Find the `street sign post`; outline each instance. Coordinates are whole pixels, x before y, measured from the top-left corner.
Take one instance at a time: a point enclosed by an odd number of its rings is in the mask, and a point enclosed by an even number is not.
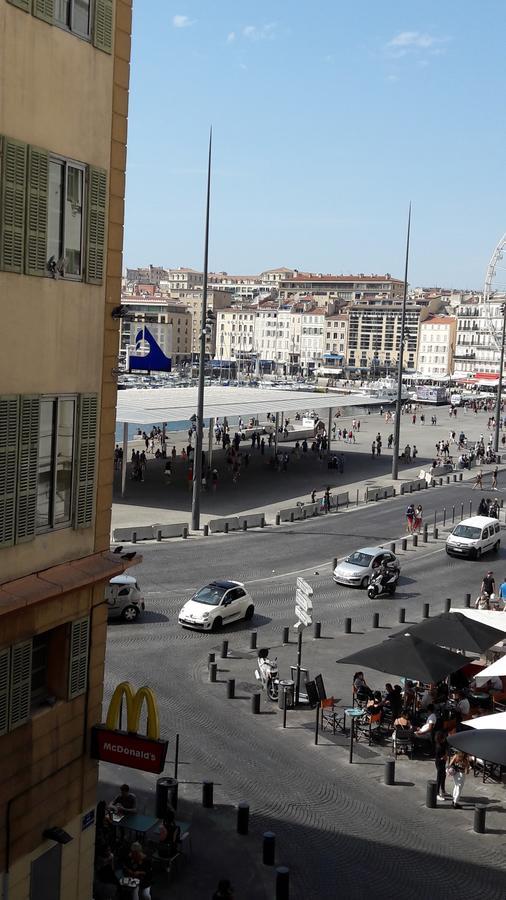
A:
[[[296,706],[299,702],[300,688],[300,676],[302,657],[302,633],[304,628],[312,625],[312,621],[313,602],[312,604],[313,588],[302,578],[298,576],[296,584],[296,598],[295,613],[297,621],[294,627],[298,632],[297,670],[295,692],[295,700]]]

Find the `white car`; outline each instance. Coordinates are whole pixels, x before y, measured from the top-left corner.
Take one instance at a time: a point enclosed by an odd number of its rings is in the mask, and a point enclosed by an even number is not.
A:
[[[178,620],[180,625],[206,631],[217,631],[224,625],[240,619],[251,620],[254,614],[254,605],[251,597],[240,582],[227,580],[216,580],[203,587],[184,605],[179,614]]]
[[[364,588],[368,587],[372,575],[383,561],[391,564],[395,562],[400,570],[400,563],[393,553],[380,546],[362,548],[356,551],[339,563],[334,570],[333,579],[337,583]]]

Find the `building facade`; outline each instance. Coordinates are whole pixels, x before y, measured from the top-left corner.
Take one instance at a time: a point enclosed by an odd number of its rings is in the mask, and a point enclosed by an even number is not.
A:
[[[388,373],[397,365],[399,348],[402,316],[402,303],[379,299],[373,301],[353,303],[348,308],[349,321],[348,332],[348,364],[350,368],[384,371]],[[406,305],[406,336],[404,350],[404,367],[414,369],[416,360],[417,342],[420,307],[409,301]]]
[[[52,897],[77,900],[92,898],[95,798],[98,768],[89,751],[90,725],[100,722],[106,635],[105,583],[127,565],[109,552],[119,323],[110,314],[120,303],[131,18],[131,0],[73,0],[63,3],[0,0],[0,289],[7,335],[0,359],[0,882],[9,900],[40,900],[43,884],[51,884]]]
[[[163,279],[159,286],[168,291],[172,294],[177,294],[177,292],[184,292],[193,290],[202,287],[203,283],[203,273],[193,269],[181,267],[182,268],[169,269],[167,275]]]
[[[455,352],[454,373],[457,377],[481,373],[498,374],[499,370],[499,352],[490,332],[491,328],[500,340],[503,324],[503,312],[502,308],[506,300],[506,294],[497,294],[489,304],[485,304],[481,295],[471,295],[463,296],[455,310],[457,321],[456,348]]]
[[[192,321],[191,352],[197,355],[200,351],[200,335],[203,327],[202,316],[202,308],[203,294],[201,290],[182,292],[178,295],[183,306],[190,312]],[[208,329],[206,335],[206,353],[213,358],[216,352],[216,317],[217,311],[228,306],[231,301],[227,293],[217,290],[207,290],[207,310],[214,318],[208,320]]]
[[[451,375],[453,371],[456,342],[457,321],[456,317],[440,315],[431,317],[420,321],[419,327],[416,371],[430,378],[439,378]]]
[[[165,354],[171,358],[173,366],[177,366],[182,362],[190,359],[191,353],[192,327],[192,315],[181,302],[169,300],[165,297],[157,296],[142,298],[123,295],[121,302],[128,314],[121,320],[120,343],[120,361],[125,365],[127,354],[127,348],[135,343],[135,338],[143,324],[146,323]]]

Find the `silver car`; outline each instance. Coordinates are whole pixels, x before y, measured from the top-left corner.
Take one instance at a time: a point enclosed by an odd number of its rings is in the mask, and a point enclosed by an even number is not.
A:
[[[108,614],[109,619],[121,618],[124,621],[130,623],[135,622],[145,609],[145,603],[136,578],[124,573],[111,579],[105,590],[105,598],[107,602]]]
[[[364,588],[368,587],[372,575],[383,562],[391,563],[395,562],[400,569],[399,561],[393,553],[380,546],[362,548],[356,551],[339,563],[334,570],[333,579],[337,583]]]

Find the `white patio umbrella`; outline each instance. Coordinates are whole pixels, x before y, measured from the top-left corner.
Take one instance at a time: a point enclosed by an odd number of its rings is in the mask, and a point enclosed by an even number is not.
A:
[[[482,716],[472,719],[465,720],[465,725],[478,730],[488,729],[501,730],[506,731],[506,712],[501,712],[499,713]]]
[[[449,612],[457,613],[461,613],[486,625],[501,630],[506,634],[506,612],[489,610],[483,610],[462,608],[451,608]]]
[[[490,665],[479,672],[475,677],[476,683],[479,684],[483,684],[493,676],[497,676],[501,677],[506,676],[506,654]]]

